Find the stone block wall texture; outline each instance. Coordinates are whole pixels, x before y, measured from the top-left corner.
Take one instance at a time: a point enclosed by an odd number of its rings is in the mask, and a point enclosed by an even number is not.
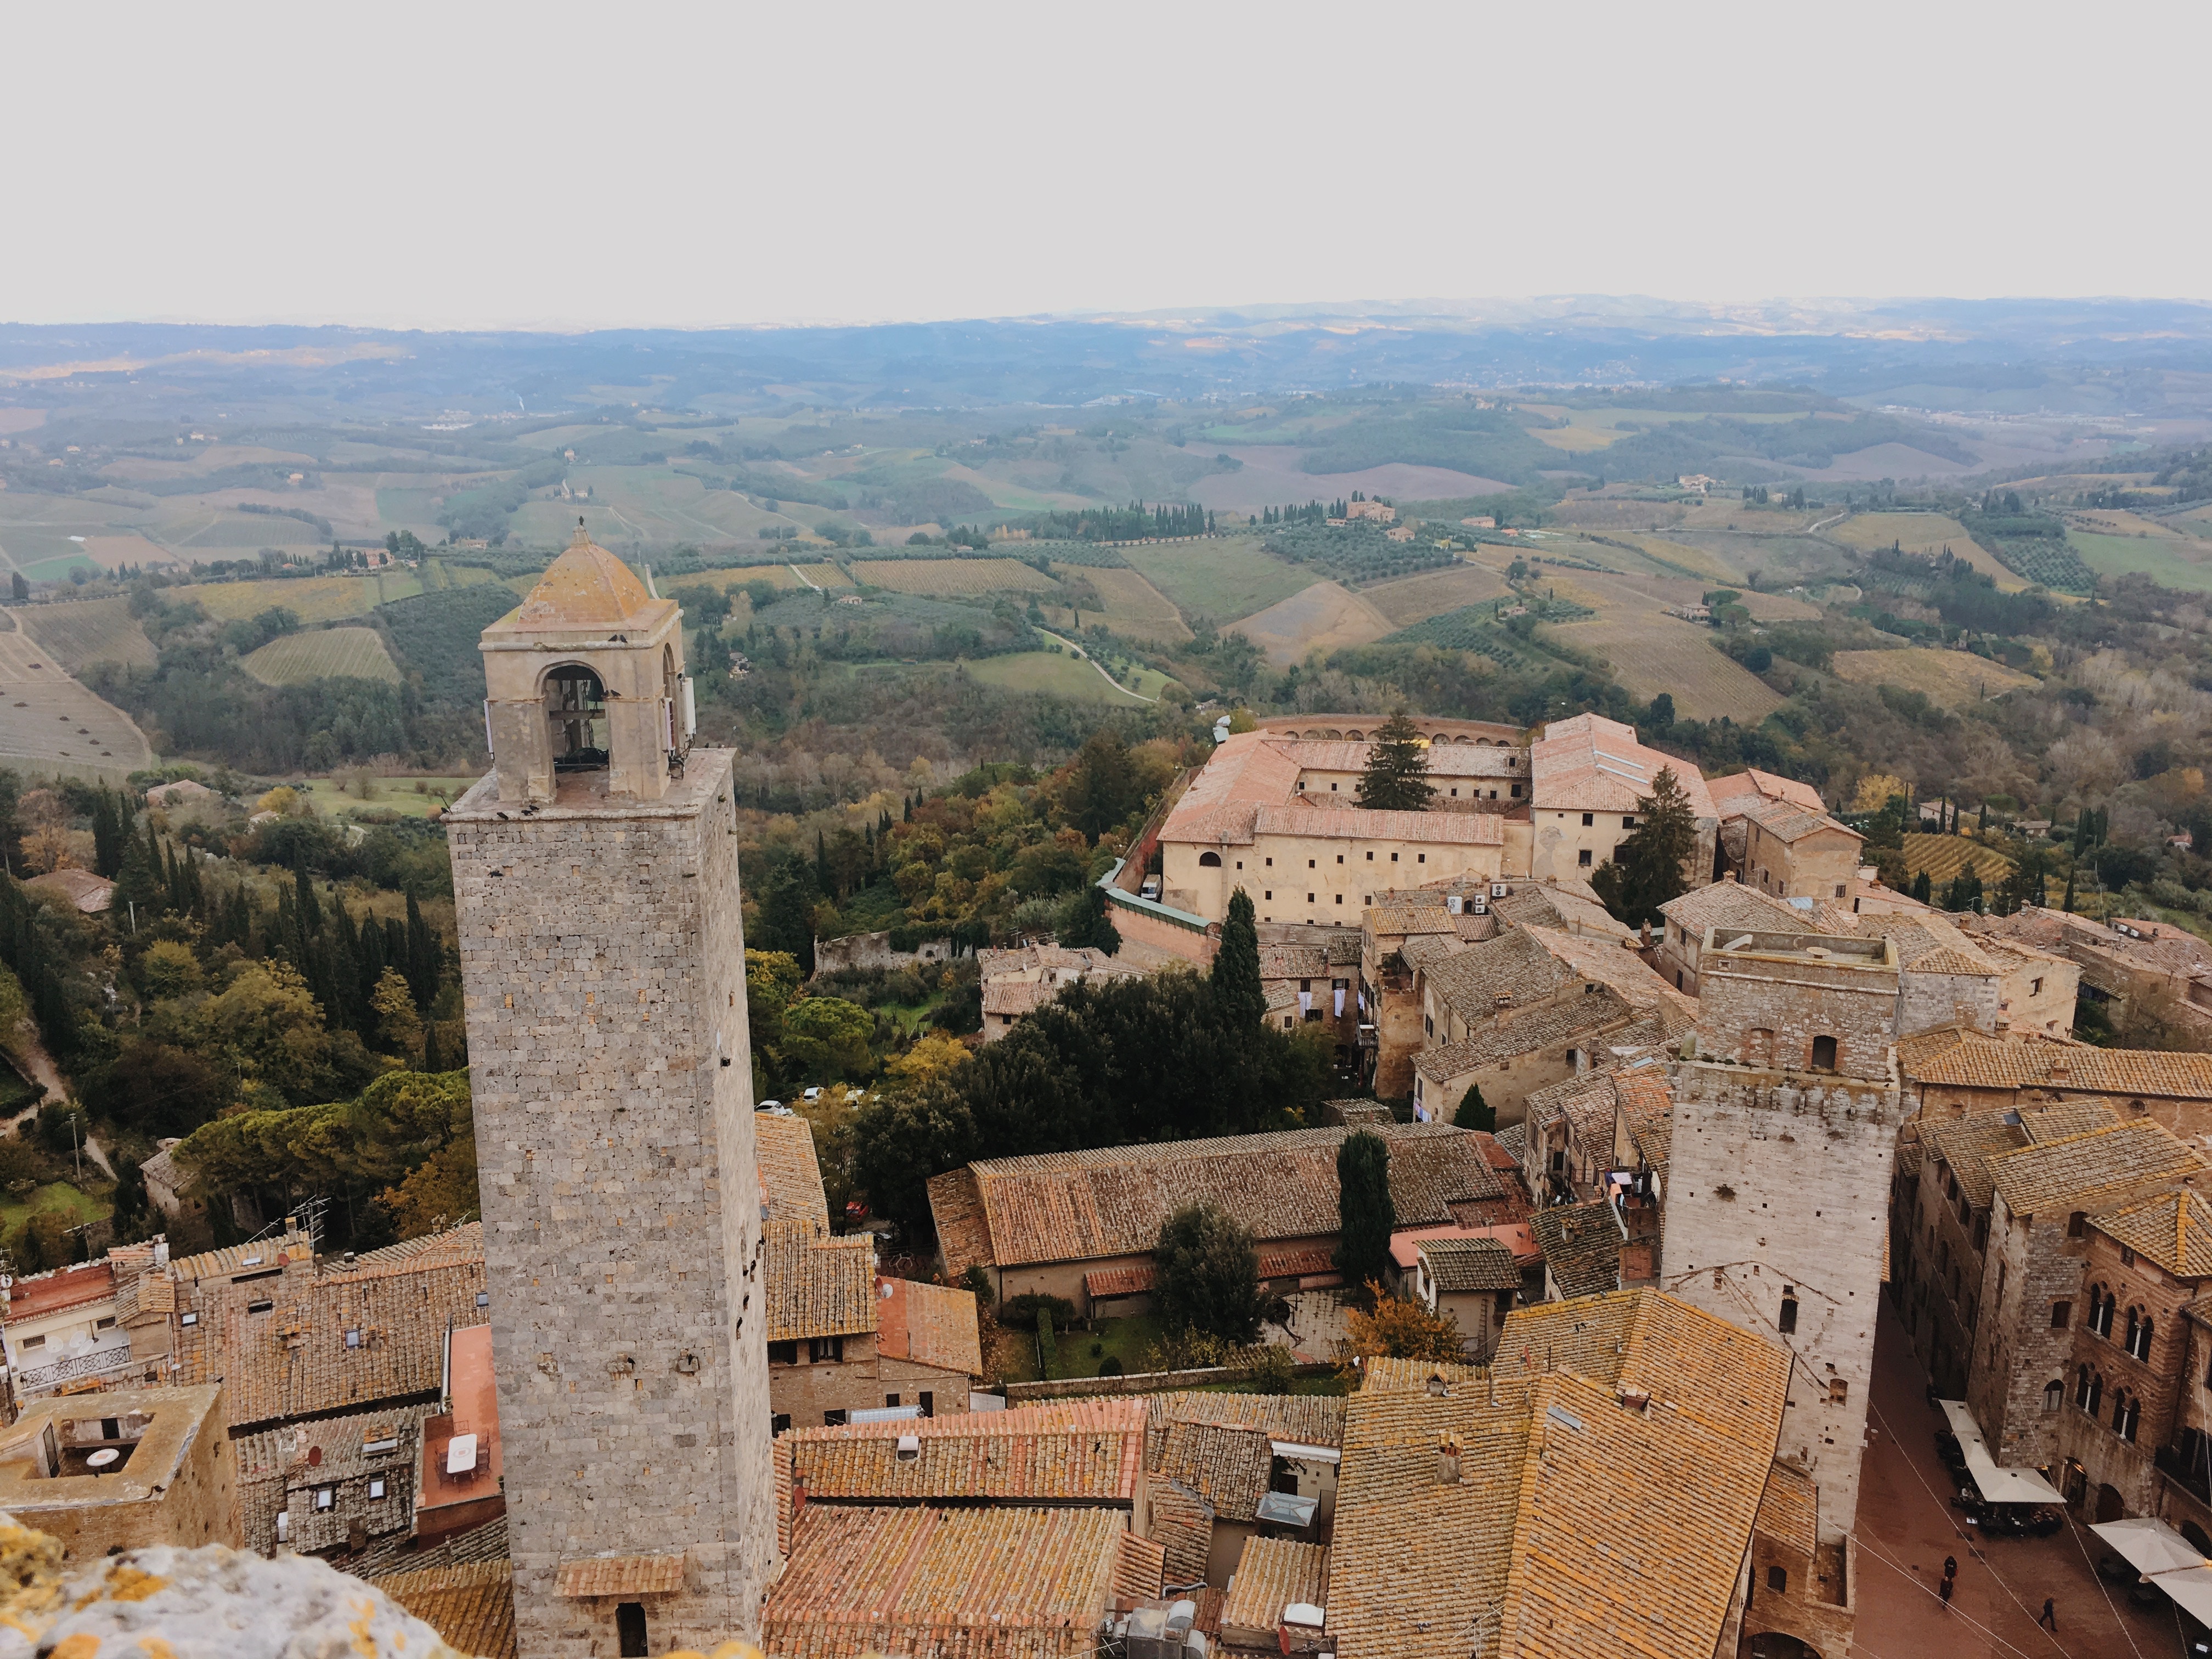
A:
[[[1900,977],[1897,1033],[1900,1038],[1958,1024],[1984,1033],[1995,1032],[2000,998],[2000,980],[1993,975],[1905,971]]]
[[[499,809],[488,779],[447,815],[455,882],[520,1644],[535,1659],[616,1654],[615,1605],[556,1595],[559,1564],[594,1555],[683,1555],[682,1589],[646,1600],[654,1651],[754,1638],[763,1595],[776,1569],[758,1185],[753,1137],[738,856],[727,751],[693,750],[684,776],[653,803],[628,802],[562,781],[565,799],[530,816]]]
[[[930,1415],[939,1417],[965,1413],[972,1381],[967,1375],[873,1352],[874,1338],[847,1337],[843,1362],[770,1366],[769,1380],[772,1410],[779,1416],[787,1416],[794,1428],[821,1427],[827,1412],[881,1408],[892,1404],[920,1405],[923,1392],[930,1394]]]
[[[1820,1538],[1832,1541],[1854,1526],[1899,1109],[1895,1084],[1691,1061],[1678,1067],[1662,1248],[1663,1289],[1786,1350],[1794,1362],[1777,1455],[1804,1469],[1820,1488]],[[1797,1303],[1795,1332],[1780,1329],[1786,1287]]]
[[[2088,1241],[2067,1237],[2064,1217],[2014,1217],[1999,1194],[1992,1204],[1990,1248],[1983,1265],[1982,1305],[1991,1313],[1980,1322],[1988,1335],[1969,1349],[1972,1364],[1966,1399],[1997,1460],[2005,1464],[2042,1466],[2060,1455],[2057,1433],[2073,1396],[2071,1354],[2088,1315],[2083,1273]],[[2055,1378],[2062,1382],[2063,1401],[2059,1414],[2045,1412],[2045,1387]],[[2067,1304],[2066,1326],[2052,1327],[2053,1304]],[[2004,1286],[2001,1298],[1996,1291],[2001,1267]]]
[[[1741,952],[1701,952],[1700,1052],[1787,1069],[1808,1068],[1814,1036],[1826,1034],[1838,1039],[1837,1072],[1847,1078],[1885,1082],[1891,1074],[1890,1048],[1894,1040],[1898,981],[1894,969],[1871,965],[1863,957],[1842,957],[1825,962],[1796,953],[1763,955],[1756,944]],[[1753,1036],[1759,1031],[1771,1032],[1771,1051],[1759,1052],[1766,1040]],[[1808,936],[1808,944],[1821,945],[1819,936]]]

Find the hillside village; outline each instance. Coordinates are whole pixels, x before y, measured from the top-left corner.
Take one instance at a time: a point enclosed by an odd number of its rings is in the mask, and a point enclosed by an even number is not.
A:
[[[2212,962],[2152,921],[2108,925],[2031,902],[2002,915],[1940,910],[1887,884],[1815,789],[1755,768],[1712,778],[1600,714],[1510,725],[1330,714],[1255,721],[1174,781],[1097,888],[1105,944],[1035,939],[981,953],[981,1055],[1121,987],[1209,986],[1266,1031],[1316,1045],[1337,1091],[1292,1127],[963,1158],[926,1176],[927,1232],[902,1239],[832,1204],[817,1122],[754,1095],[728,753],[690,742],[680,611],[584,533],[485,636],[495,766],[447,811],[481,1218],[368,1250],[326,1249],[313,1214],[274,1217],[250,1242],[186,1255],[155,1236],[7,1284],[0,1507],[82,1560],[165,1542],[314,1556],[380,1588],[465,1654],[641,1656],[742,1638],[775,1656],[1334,1654],[1347,1659],[1634,1651],[1844,1658],[1885,1565],[1862,1506],[1878,1449],[1876,1313],[1905,1333],[1979,1537],[2117,1523],[2212,1554],[2212,1343],[2198,1304],[2212,1270],[2212,1054],[2089,1046],[2072,1036],[2080,999],[2212,1011]],[[1231,1340],[1186,1340],[1154,1370],[1081,1357],[1089,1333],[1190,1304],[1198,1237],[1226,1241]],[[173,1161],[147,1171],[157,1224],[184,1226],[198,1189]],[[1046,1375],[1009,1379],[1006,1344],[1033,1346]],[[2142,1581],[2193,1617],[2191,1587]]]

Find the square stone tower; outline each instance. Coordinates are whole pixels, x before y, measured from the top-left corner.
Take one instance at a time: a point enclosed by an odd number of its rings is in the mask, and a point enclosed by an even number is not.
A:
[[[1793,1359],[1778,1456],[1801,1468],[1820,1487],[1819,1536],[1832,1543],[1854,1527],[1900,1102],[1893,1050],[1899,965],[1888,939],[1710,930],[1700,955],[1701,1013],[1693,1046],[1676,1069],[1662,1254],[1664,1290],[1780,1346]]]
[[[606,1659],[752,1638],[776,1561],[761,1261],[762,1212],[752,1123],[737,842],[729,752],[689,750],[679,614],[581,532],[520,609],[483,634],[495,768],[446,814],[454,874],[520,1646],[534,1659]]]

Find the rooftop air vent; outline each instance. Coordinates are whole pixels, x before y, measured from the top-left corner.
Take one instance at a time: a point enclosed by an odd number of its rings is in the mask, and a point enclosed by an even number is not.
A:
[[[920,1451],[920,1437],[915,1434],[908,1433],[899,1436],[896,1442],[896,1458],[902,1462],[910,1462],[918,1459]]]

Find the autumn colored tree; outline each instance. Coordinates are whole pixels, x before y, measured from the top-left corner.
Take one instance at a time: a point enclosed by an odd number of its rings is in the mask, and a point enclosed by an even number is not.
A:
[[[1347,1308],[1344,1358],[1394,1358],[1465,1363],[1466,1356],[1462,1333],[1451,1315],[1431,1312],[1421,1304],[1390,1294],[1378,1280],[1369,1280],[1365,1287],[1371,1308],[1364,1310],[1356,1305]]]

